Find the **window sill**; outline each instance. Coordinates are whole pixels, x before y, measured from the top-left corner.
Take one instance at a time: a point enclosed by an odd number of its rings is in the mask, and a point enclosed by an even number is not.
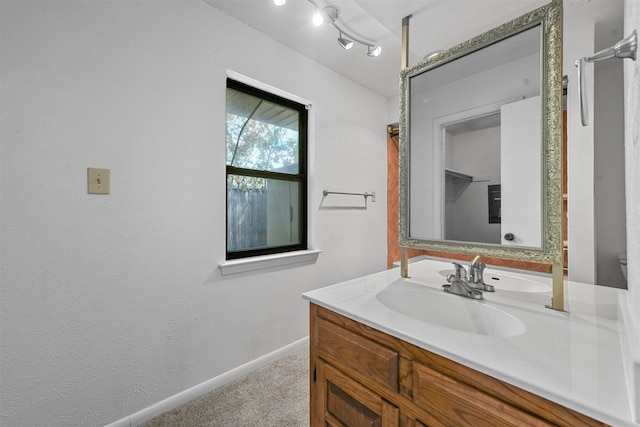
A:
[[[253,257],[242,259],[226,261],[218,265],[223,276],[228,275],[289,265],[315,263],[322,250],[303,250],[299,251],[287,252],[278,254]]]

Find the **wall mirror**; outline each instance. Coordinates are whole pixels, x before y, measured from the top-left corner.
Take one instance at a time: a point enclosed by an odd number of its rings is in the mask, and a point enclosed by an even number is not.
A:
[[[400,246],[557,264],[561,264],[562,250],[561,205],[562,72],[561,55],[562,33],[562,5],[559,0],[546,5],[403,70],[401,76],[400,153]]]

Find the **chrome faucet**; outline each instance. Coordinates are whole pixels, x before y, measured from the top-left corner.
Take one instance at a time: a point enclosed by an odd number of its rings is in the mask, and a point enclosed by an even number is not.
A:
[[[478,289],[489,292],[495,292],[494,286],[490,285],[484,283],[483,276],[484,269],[486,268],[486,264],[480,261],[480,256],[476,256],[472,262],[469,267],[469,277],[468,284],[471,288]],[[457,266],[456,269],[457,272]]]
[[[469,266],[469,272],[467,280],[467,270],[460,263],[453,262],[455,270],[454,274],[450,274],[445,278],[449,284],[442,285],[442,291],[478,300],[483,299],[483,295],[482,291],[495,292],[494,286],[485,284],[483,278],[483,272],[487,264],[480,262],[480,256],[476,256]]]
[[[481,291],[476,289],[472,289],[467,283],[467,282],[459,277],[455,274],[449,274],[446,279],[449,284],[442,285],[442,290],[445,292],[466,297],[468,298],[480,300],[483,299],[483,295]]]

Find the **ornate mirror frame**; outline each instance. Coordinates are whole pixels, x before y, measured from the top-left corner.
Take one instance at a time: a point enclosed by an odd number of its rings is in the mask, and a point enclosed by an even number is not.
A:
[[[399,244],[401,248],[411,248],[460,253],[552,264],[556,280],[558,265],[561,272],[562,260],[562,83],[562,0],[553,0],[552,2],[418,63],[401,71],[400,116],[400,209]],[[411,238],[409,234],[410,162],[410,78],[478,50],[537,25],[541,26],[541,44],[542,154],[542,246],[537,248],[452,241],[428,240]],[[407,262],[403,254],[403,271]]]

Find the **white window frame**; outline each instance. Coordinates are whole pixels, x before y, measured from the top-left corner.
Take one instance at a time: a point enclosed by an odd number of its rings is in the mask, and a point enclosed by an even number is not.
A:
[[[234,71],[228,70],[226,77],[295,102],[305,105],[308,111],[307,124],[307,235],[307,249],[305,250],[287,252],[221,261],[218,265],[222,275],[227,275],[283,267],[291,267],[312,264],[316,262],[319,255],[322,251],[316,248],[315,229],[316,220],[315,212],[312,208],[315,204],[316,199],[315,168],[315,113],[310,100],[303,98]],[[225,205],[225,218],[226,216],[226,203]]]

